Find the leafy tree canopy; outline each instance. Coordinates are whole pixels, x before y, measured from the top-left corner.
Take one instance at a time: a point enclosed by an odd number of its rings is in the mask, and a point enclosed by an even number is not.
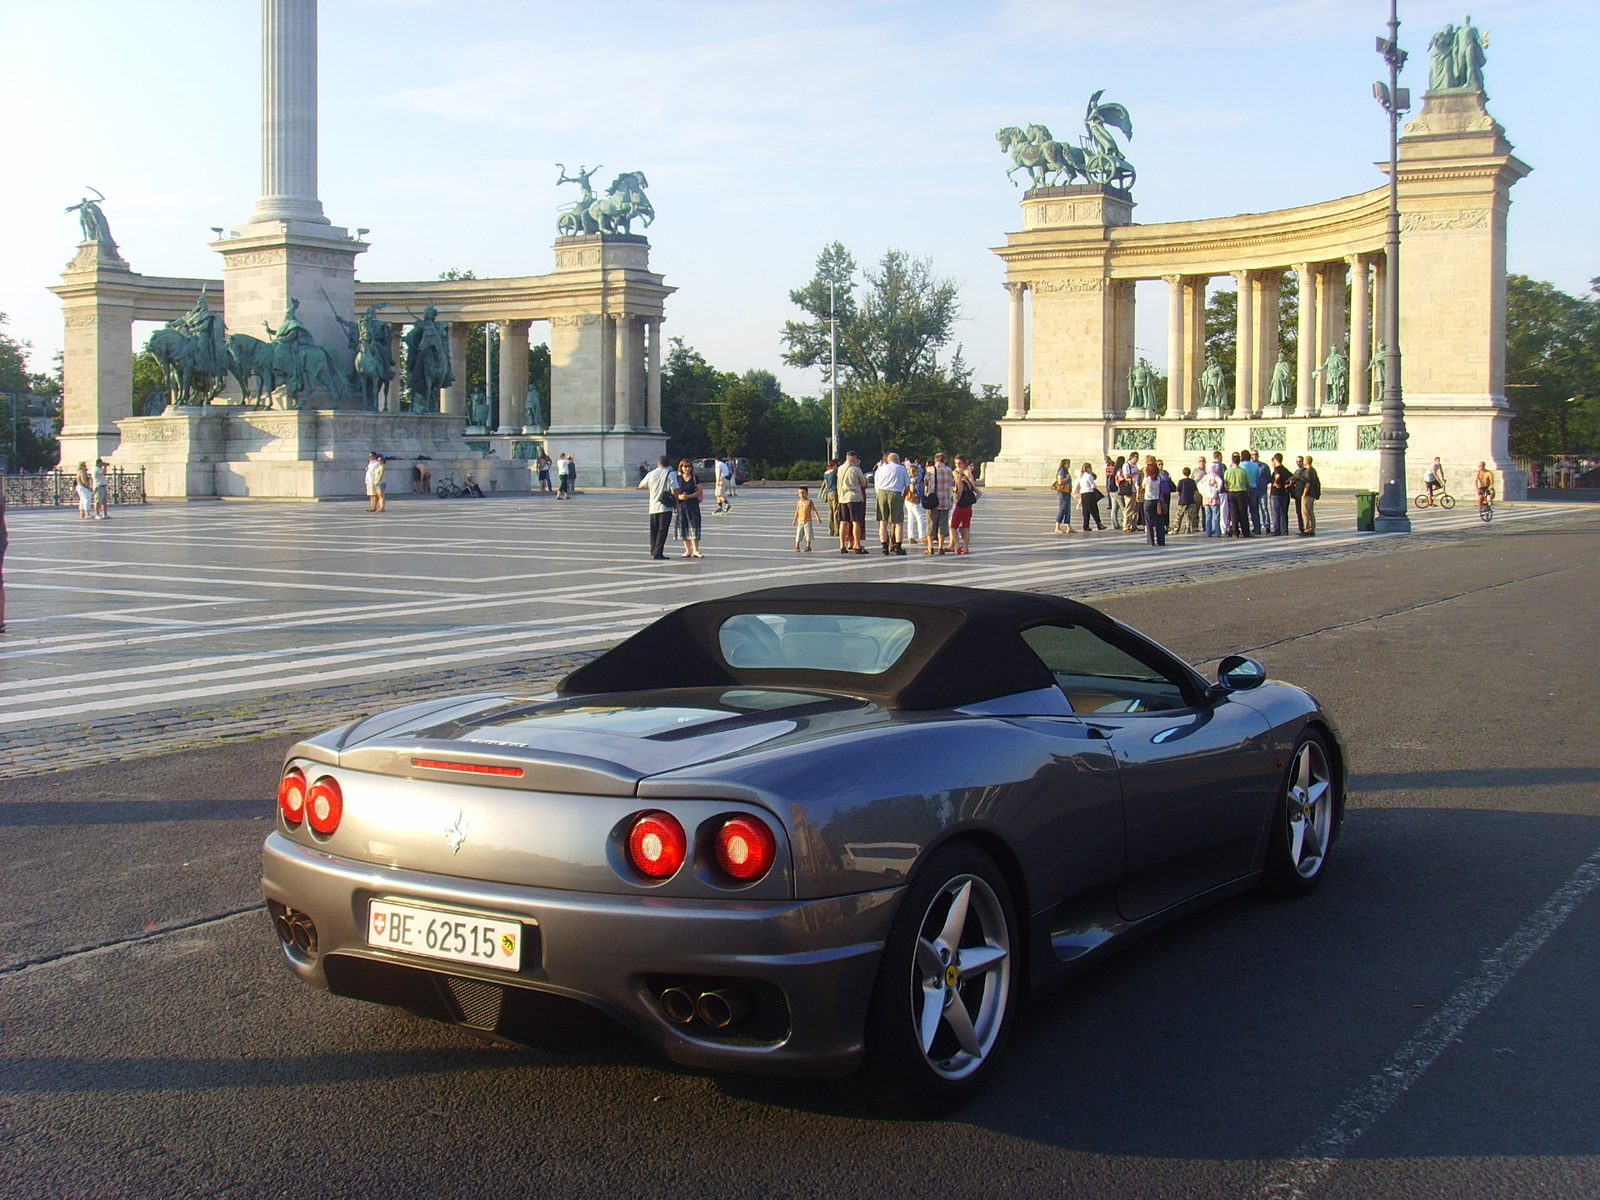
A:
[[[1600,456],[1600,279],[1591,280],[1591,295],[1574,297],[1549,283],[1514,274],[1507,279],[1506,363],[1508,396],[1514,412],[1510,436],[1513,454],[1548,459],[1568,455]]]

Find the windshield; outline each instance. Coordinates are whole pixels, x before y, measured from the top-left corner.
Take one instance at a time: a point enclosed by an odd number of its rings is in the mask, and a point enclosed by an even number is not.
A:
[[[898,617],[820,614],[746,614],[729,617],[718,628],[719,648],[728,666],[741,669],[800,669],[875,675],[887,671],[904,653],[916,631],[912,621]]]

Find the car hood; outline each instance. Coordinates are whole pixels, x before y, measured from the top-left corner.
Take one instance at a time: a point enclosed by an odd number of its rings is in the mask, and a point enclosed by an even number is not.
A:
[[[496,695],[422,704],[381,714],[295,748],[290,754],[315,748],[335,764],[371,773],[477,782],[493,786],[581,794],[632,795],[643,777],[734,756],[789,740],[802,740],[889,720],[889,713],[868,699],[798,690],[720,687],[615,694],[532,698]]]

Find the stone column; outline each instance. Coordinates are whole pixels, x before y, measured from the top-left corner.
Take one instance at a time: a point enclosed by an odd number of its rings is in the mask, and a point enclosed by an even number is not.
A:
[[[1200,406],[1202,396],[1200,382],[1205,366],[1205,308],[1210,276],[1190,276],[1186,281],[1184,356],[1185,362],[1184,378],[1186,402],[1182,411],[1184,415],[1193,415]]]
[[[646,410],[647,432],[662,433],[661,416],[661,317],[652,317],[647,319],[648,335],[646,397]]]
[[[1264,271],[1255,273],[1254,292],[1255,325],[1254,346],[1255,370],[1253,380],[1255,402],[1253,411],[1259,415],[1270,400],[1270,384],[1278,353],[1281,271]]]
[[[454,381],[451,386],[441,390],[440,400],[442,413],[459,416],[466,415],[468,354],[468,341],[470,326],[464,322],[456,321],[449,324],[449,341],[450,367]]]
[[[616,360],[616,322],[614,316],[602,314],[600,320],[600,423],[602,430],[609,431],[615,428],[617,423],[616,392],[617,365]]]
[[[1344,350],[1344,340],[1346,333],[1346,307],[1344,291],[1346,269],[1344,260],[1323,264],[1321,274],[1319,358],[1316,365],[1321,368],[1336,347]],[[1326,376],[1319,376],[1318,403],[1319,410],[1327,405]]]
[[[1234,414],[1242,419],[1251,415],[1259,408],[1256,396],[1254,290],[1257,274],[1249,270],[1233,272],[1237,284],[1236,303],[1236,356]]]
[[[634,385],[635,380],[633,346],[633,331],[639,320],[634,314],[623,312],[616,315],[614,321],[614,375],[615,397],[614,404],[615,420],[614,429],[631,432],[635,427],[633,408],[635,400]]]
[[[1187,414],[1184,350],[1184,278],[1180,275],[1163,276],[1169,288],[1169,299],[1167,341],[1168,373],[1168,403],[1167,412],[1169,416],[1181,416]]]
[[[1317,279],[1319,275],[1313,264],[1301,263],[1294,266],[1299,286],[1298,333],[1296,387],[1296,416],[1311,416],[1315,407],[1313,374],[1316,352]]]
[[[1371,352],[1373,359],[1385,354],[1385,342],[1387,291],[1387,256],[1380,253],[1373,256],[1373,274]],[[1365,384],[1364,395],[1368,397],[1367,411],[1374,414],[1381,408],[1382,396],[1373,396],[1372,391],[1372,380],[1370,376]]]
[[[500,338],[499,384],[500,396],[498,433],[503,434],[519,433],[524,423],[526,396],[528,381],[529,320],[499,320]]]
[[[1352,301],[1348,342],[1350,363],[1350,394],[1346,411],[1358,415],[1366,413],[1368,408],[1366,401],[1370,385],[1369,367],[1371,342],[1369,324],[1370,313],[1369,262],[1368,255],[1358,254],[1346,257],[1352,269],[1351,288]]]
[[[1111,343],[1108,356],[1110,372],[1109,386],[1103,389],[1106,411],[1119,414],[1127,409],[1129,398],[1129,378],[1136,359],[1135,332],[1135,307],[1136,303],[1135,280],[1112,280],[1107,282],[1109,306],[1111,310]]]
[[[1026,323],[1025,302],[1026,284],[1015,282],[1004,284],[1010,295],[1009,316],[1008,394],[1007,419],[1020,419],[1025,415],[1026,359]]]
[[[261,0],[262,35],[261,98],[262,129],[261,194],[250,222],[295,221],[328,225],[318,194],[318,159],[317,0]]]
[[[379,400],[380,410],[396,412],[400,411],[401,402],[407,395],[406,350],[403,336],[405,326],[400,323],[390,323],[390,344],[394,359],[395,374],[389,385],[387,400],[380,394]]]

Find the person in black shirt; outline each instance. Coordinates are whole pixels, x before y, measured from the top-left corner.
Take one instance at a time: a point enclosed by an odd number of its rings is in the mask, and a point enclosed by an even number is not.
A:
[[[1198,532],[1199,524],[1199,505],[1198,485],[1192,477],[1190,468],[1185,467],[1177,484],[1176,499],[1179,510],[1174,532],[1180,534],[1184,532]]]
[[[1268,488],[1269,492],[1271,525],[1270,532],[1272,536],[1285,536],[1287,532],[1287,520],[1290,497],[1290,488],[1294,478],[1284,465],[1282,453],[1272,455]]]

